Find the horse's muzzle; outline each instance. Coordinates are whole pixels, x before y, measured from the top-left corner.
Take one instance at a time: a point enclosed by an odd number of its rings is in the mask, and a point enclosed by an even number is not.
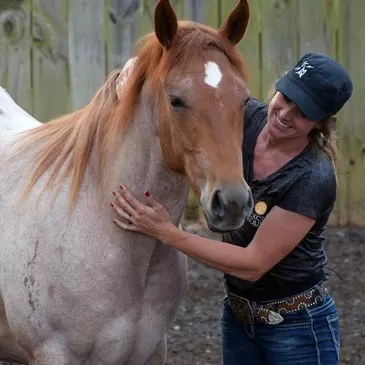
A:
[[[236,184],[234,185],[227,185],[214,188],[210,197],[208,206],[203,206],[208,226],[212,231],[219,232],[235,230],[242,226],[247,216],[251,213],[253,206],[253,200],[251,191],[246,184]]]

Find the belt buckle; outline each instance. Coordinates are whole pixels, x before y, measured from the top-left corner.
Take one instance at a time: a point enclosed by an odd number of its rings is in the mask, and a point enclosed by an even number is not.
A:
[[[232,293],[229,293],[228,297],[229,303],[234,313],[238,319],[247,324],[254,324],[255,322],[254,313],[249,300],[243,297],[238,296]]]
[[[278,313],[266,308],[260,307],[262,308],[259,307],[256,312],[260,321],[265,324],[274,325],[278,324],[284,321],[284,318]]]

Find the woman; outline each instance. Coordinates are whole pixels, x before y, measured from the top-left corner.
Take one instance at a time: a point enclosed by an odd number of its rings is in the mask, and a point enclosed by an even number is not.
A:
[[[125,186],[118,192],[113,207],[118,216],[115,223],[123,229],[148,234],[200,261],[209,266],[223,272],[227,295],[225,299],[222,320],[223,344],[223,359],[225,365],[275,365],[280,364],[333,365],[339,363],[339,321],[335,304],[326,287],[327,276],[323,270],[327,260],[323,247],[323,234],[336,198],[336,176],[335,172],[336,152],[332,131],[334,116],[352,95],[352,83],[348,74],[335,60],[319,53],[308,53],[275,84],[275,92],[268,106],[252,98],[248,101],[245,111],[244,144],[244,176],[252,190],[255,203],[254,209],[240,230],[223,234],[223,242],[203,238],[180,230],[171,223],[167,211],[146,191],[146,204],[135,199]]]

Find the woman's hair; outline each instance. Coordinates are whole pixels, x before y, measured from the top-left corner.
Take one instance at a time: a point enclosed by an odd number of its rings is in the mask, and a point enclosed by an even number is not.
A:
[[[337,168],[339,159],[338,155],[338,151],[336,133],[337,118],[335,116],[331,116],[324,121],[318,122],[319,128],[313,128],[311,132],[309,133],[310,143],[314,146],[325,152],[331,159],[333,163],[335,168]],[[273,85],[268,92],[268,96],[266,101],[268,105],[275,95],[277,91]]]
[[[333,162],[335,167],[337,167],[339,158],[338,155],[338,150],[336,132],[337,119],[336,116],[330,116],[329,118],[319,123],[320,124],[320,128],[314,128],[309,134],[310,140],[313,144],[321,149],[326,152]]]

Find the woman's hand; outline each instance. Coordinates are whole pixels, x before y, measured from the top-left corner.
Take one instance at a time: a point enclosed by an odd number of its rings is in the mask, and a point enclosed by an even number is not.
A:
[[[113,192],[116,201],[110,204],[119,217],[113,222],[124,230],[138,232],[153,236],[160,239],[160,234],[165,230],[167,226],[172,224],[170,220],[170,215],[162,205],[153,198],[149,192],[145,192],[144,194],[147,200],[146,204],[141,202],[133,196],[125,186],[121,186],[120,192]]]

